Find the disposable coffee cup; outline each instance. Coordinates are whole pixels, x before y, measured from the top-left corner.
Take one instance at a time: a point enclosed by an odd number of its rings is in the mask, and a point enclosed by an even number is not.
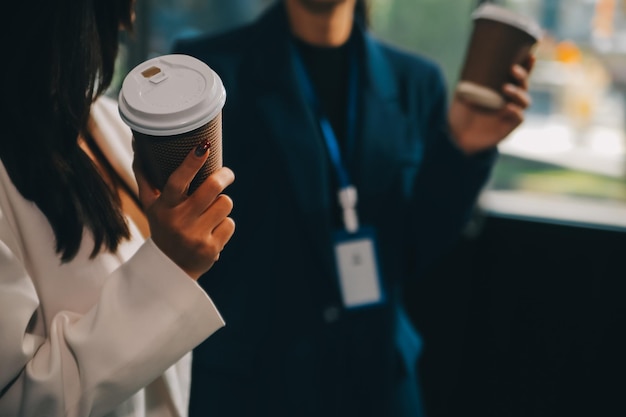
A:
[[[220,77],[208,66],[198,59],[183,54],[174,54],[156,57],[141,63],[129,72],[123,82],[118,101],[119,112],[123,120],[132,130],[136,155],[149,182],[161,191],[169,177],[191,151],[208,140],[210,151],[209,157],[191,183],[188,191],[189,195],[213,172],[222,166],[222,131],[221,126],[222,110],[225,103],[226,93]]]
[[[526,60],[542,35],[542,29],[532,18],[492,4],[486,3],[476,9],[472,15],[474,24],[456,92],[459,96],[472,103],[490,109],[500,109],[507,103],[502,91],[504,84],[512,81],[511,68],[514,64],[521,64]]]

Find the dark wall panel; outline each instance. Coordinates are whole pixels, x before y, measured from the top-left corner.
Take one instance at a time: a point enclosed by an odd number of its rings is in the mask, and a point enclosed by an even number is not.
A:
[[[419,366],[430,416],[575,416],[626,415],[626,273],[625,269],[626,233],[614,231],[487,217],[480,234],[473,238],[463,238],[443,260],[424,279],[411,285],[407,295],[411,315],[425,338],[425,353]]]

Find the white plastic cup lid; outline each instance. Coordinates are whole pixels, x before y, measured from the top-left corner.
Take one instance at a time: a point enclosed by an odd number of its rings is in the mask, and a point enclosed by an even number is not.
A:
[[[502,22],[508,24],[528,33],[531,36],[538,40],[543,36],[543,31],[539,24],[535,20],[528,16],[520,14],[508,9],[489,3],[484,3],[475,10],[472,14],[472,19],[487,19]]]
[[[174,54],[152,58],[138,65],[128,73],[123,82],[118,101],[119,112],[124,122],[137,132],[155,136],[169,136],[188,132],[200,127],[215,118],[223,108],[226,98],[226,93],[220,77],[208,66],[201,61],[188,55]]]

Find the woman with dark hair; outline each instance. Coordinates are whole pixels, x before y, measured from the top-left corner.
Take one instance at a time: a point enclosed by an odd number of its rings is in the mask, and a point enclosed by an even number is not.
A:
[[[161,193],[148,186],[138,163],[133,165],[130,130],[119,119],[115,102],[101,96],[112,80],[120,27],[130,29],[133,21],[132,0],[44,0],[14,4],[11,18],[3,27],[3,39],[9,39],[1,71],[3,86],[0,116],[0,281],[0,416],[186,416],[189,382],[190,350],[224,324],[217,309],[195,280],[212,267],[235,229],[229,216],[233,202],[221,192],[233,181],[233,173],[225,167],[212,175],[191,196],[187,196],[188,185],[211,151],[200,145],[171,176]]]

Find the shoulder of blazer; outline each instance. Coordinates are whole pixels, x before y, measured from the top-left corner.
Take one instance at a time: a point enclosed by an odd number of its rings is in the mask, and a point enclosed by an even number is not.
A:
[[[276,4],[254,21],[245,25],[217,34],[208,34],[197,37],[178,39],[174,44],[172,52],[188,54],[202,60],[208,64],[215,63],[222,63],[239,59],[250,52],[254,52],[258,46],[263,45],[266,49],[282,26],[287,26],[283,4]]]
[[[447,105],[447,86],[440,66],[432,60],[423,56],[400,48],[375,38],[372,34],[367,33],[365,37],[368,51],[371,76],[375,79],[373,83],[378,85],[377,89],[382,90],[381,84],[388,90],[396,88],[396,100],[405,113],[419,117],[424,124],[429,118],[436,117],[440,118]],[[382,81],[385,73],[393,80]]]
[[[175,46],[175,52],[192,55],[206,63],[221,76],[228,96],[227,102],[231,105],[239,98],[270,91],[285,91],[285,79],[289,78],[289,26],[285,9],[282,1],[278,1],[264,13],[252,23],[221,34],[210,36],[205,36],[177,42]]]
[[[227,55],[247,48],[255,28],[254,24],[250,24],[216,35],[212,34],[189,38],[183,38],[176,40],[172,49],[172,53],[183,53],[197,57],[199,59],[210,59],[211,56],[220,55]]]
[[[380,51],[381,55],[385,57],[395,72],[397,77],[411,79],[416,79],[429,84],[433,83],[438,87],[444,83],[443,73],[441,68],[434,60],[414,52],[406,50],[381,40],[368,33],[369,42],[376,46]]]

